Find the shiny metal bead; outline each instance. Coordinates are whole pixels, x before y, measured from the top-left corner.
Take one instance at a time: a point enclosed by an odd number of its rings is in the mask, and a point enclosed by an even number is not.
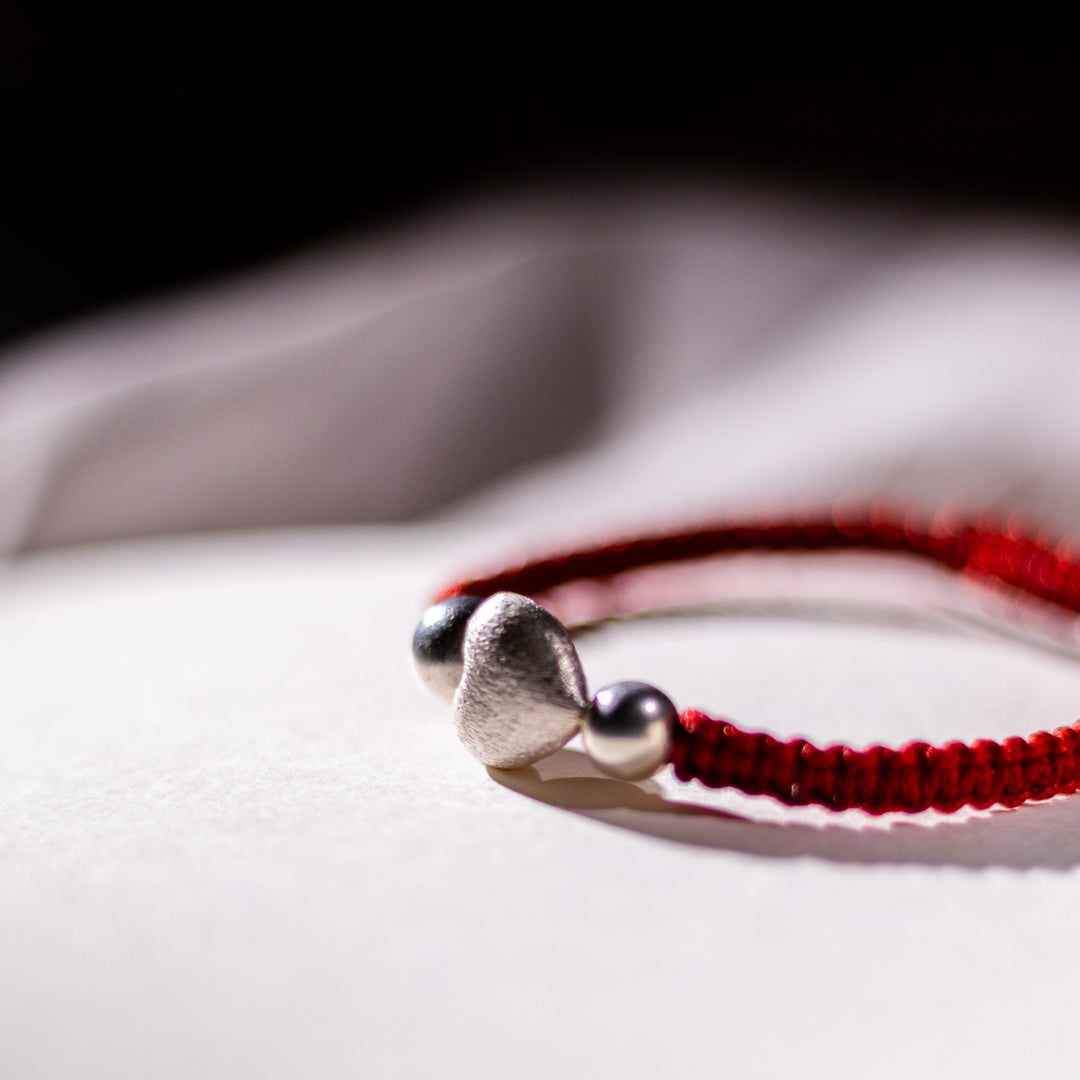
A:
[[[597,693],[589,710],[583,729],[585,748],[593,762],[606,774],[624,780],[640,780],[651,776],[669,760],[673,728],[677,718],[677,710],[669,698],[655,687],[639,682],[626,681],[610,685]]]
[[[416,628],[412,642],[413,657],[420,679],[436,696],[448,703],[452,701],[463,672],[463,642],[468,621],[481,603],[480,597],[458,596],[438,603],[427,609]]]
[[[486,765],[502,768],[513,768],[531,764],[561,748],[577,731],[589,707],[585,679],[573,642],[560,622],[535,601],[518,594],[503,592],[486,599],[475,611],[466,628],[463,649],[464,671],[454,699],[454,713],[458,734],[469,750]]]

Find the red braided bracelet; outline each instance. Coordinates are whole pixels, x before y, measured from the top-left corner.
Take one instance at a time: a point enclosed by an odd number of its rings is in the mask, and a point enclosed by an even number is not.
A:
[[[583,727],[586,748],[602,770],[620,778],[639,779],[669,761],[680,779],[771,796],[789,805],[817,804],[835,810],[859,808],[873,814],[1013,805],[1075,792],[1080,784],[1080,724],[1005,740],[935,745],[915,741],[898,750],[877,746],[862,751],[841,745],[821,749],[800,738],[784,742],[764,733],[750,733],[693,709],[677,713],[663,693],[639,683],[621,683],[601,691],[590,704],[573,645],[559,622],[530,598],[570,582],[594,581],[657,564],[756,550],[799,552],[857,549],[908,554],[988,583],[1005,585],[1074,613],[1080,612],[1080,563],[1070,549],[1008,529],[953,521],[941,513],[929,524],[913,525],[902,517],[877,509],[861,514],[718,526],[671,534],[645,536],[529,562],[445,588],[422,621],[414,638],[414,657],[427,684],[453,699],[458,729],[467,745],[487,764],[505,767],[527,764],[551,753]]]

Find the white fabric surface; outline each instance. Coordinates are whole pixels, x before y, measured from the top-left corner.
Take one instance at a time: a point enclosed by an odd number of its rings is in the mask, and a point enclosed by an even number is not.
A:
[[[490,484],[423,523],[247,532],[78,547],[12,559],[0,581],[0,644],[5,686],[0,737],[0,1018],[0,1074],[9,1077],[731,1075],[1011,1076],[1071,1069],[1072,964],[1080,939],[1069,914],[1080,889],[1080,800],[1064,799],[1011,811],[872,820],[683,786],[664,774],[640,786],[601,779],[574,745],[533,770],[489,774],[456,745],[445,711],[424,698],[408,670],[407,639],[429,592],[452,574],[611,527],[883,491],[922,505],[948,498],[1023,509],[1063,528],[1080,528],[1074,476],[1080,269],[1078,239],[1044,227],[946,222],[923,212],[836,209],[724,192],[481,207],[407,233],[354,242],[239,281],[24,343],[0,380],[4,534],[8,550],[174,529],[420,514],[488,479]],[[730,604],[719,618],[633,622],[580,642],[591,684],[638,677],[750,726],[826,740],[998,737],[1073,721],[1080,695],[1074,627],[1057,650],[995,635],[937,609],[971,603],[930,576],[887,565],[746,561],[725,571]],[[563,456],[516,475],[508,470],[556,448]],[[511,402],[493,427],[492,401]]]
[[[2,1070],[8,1077],[381,1076],[713,1075],[946,1076],[1069,1069],[1072,1056],[1072,960],[1080,944],[1071,912],[1080,871],[1080,801],[1064,799],[1011,812],[875,821],[684,787],[668,775],[635,787],[597,777],[574,746],[536,768],[496,778],[459,747],[446,715],[413,684],[405,645],[434,567],[457,564],[476,543],[469,531],[415,528],[191,540],[35,557],[7,575],[0,629],[5,674],[0,899]],[[700,623],[640,624],[581,644],[593,684],[624,676],[653,679],[679,697],[784,732],[862,739],[1009,733],[1072,718],[1080,692],[1077,662],[932,627],[769,617],[760,613]]]
[[[566,193],[476,204],[452,214],[321,250],[233,282],[107,315],[24,342],[10,351],[0,375],[0,540],[11,549],[192,528],[411,518],[536,457],[571,446],[694,393],[705,375],[755,367],[761,346],[786,335],[785,324],[857,274],[873,253],[913,228],[903,214],[842,214],[735,193],[725,199],[684,190],[666,195]]]

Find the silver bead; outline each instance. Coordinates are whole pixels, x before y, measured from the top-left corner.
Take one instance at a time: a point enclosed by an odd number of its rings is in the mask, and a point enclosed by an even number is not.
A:
[[[642,780],[652,775],[669,760],[673,727],[677,717],[677,710],[669,698],[655,687],[639,682],[626,681],[610,685],[597,693],[586,718],[583,731],[585,748],[593,762],[606,774],[624,780]]]
[[[436,696],[448,703],[452,701],[463,672],[462,649],[467,622],[482,602],[479,597],[459,596],[437,603],[426,610],[417,627],[412,640],[412,649],[415,666],[422,681]]]
[[[468,623],[463,646],[464,671],[454,701],[454,715],[459,736],[470,751],[486,765],[502,768],[514,768],[534,763],[559,749],[577,732],[588,707],[585,679],[574,645],[562,624],[534,600],[506,591],[490,597],[479,606]]]

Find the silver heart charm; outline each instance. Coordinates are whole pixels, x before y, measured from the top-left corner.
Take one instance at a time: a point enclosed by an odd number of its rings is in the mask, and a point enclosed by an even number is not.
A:
[[[469,750],[486,765],[511,769],[536,762],[563,746],[578,730],[588,709],[585,677],[573,643],[562,624],[535,601],[518,594],[503,592],[486,599],[470,617],[463,641],[463,674],[454,698],[453,709],[458,735]]]

